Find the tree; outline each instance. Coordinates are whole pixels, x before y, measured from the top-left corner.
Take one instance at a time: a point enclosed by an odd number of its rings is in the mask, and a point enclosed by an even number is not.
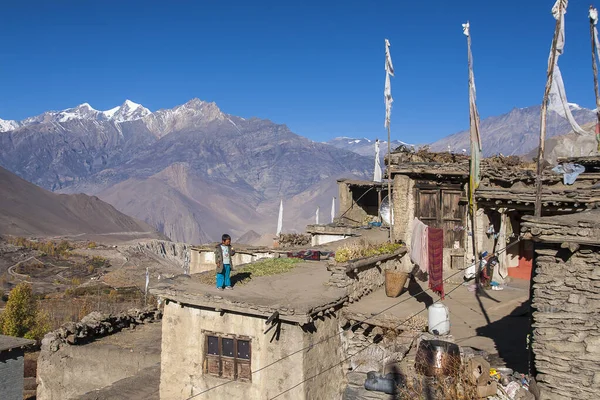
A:
[[[30,339],[39,339],[45,334],[49,327],[45,314],[39,310],[38,305],[33,295],[32,289],[30,285],[26,283],[20,283],[9,293],[9,297],[4,311],[0,316],[0,332],[5,335],[20,337],[24,337]]]

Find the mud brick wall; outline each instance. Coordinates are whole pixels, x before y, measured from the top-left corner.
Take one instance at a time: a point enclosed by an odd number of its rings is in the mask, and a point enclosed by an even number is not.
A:
[[[539,242],[535,244],[535,271],[533,289],[533,343],[534,361],[542,400],[597,399],[600,392],[600,248],[593,246],[581,246],[573,247],[574,252],[558,244]]]

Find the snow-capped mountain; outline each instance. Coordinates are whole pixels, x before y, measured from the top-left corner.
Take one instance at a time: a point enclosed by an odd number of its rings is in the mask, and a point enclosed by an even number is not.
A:
[[[162,109],[152,113],[144,119],[145,124],[150,131],[157,137],[161,137],[172,131],[179,131],[203,127],[207,124],[215,121],[220,122],[228,118],[219,108],[215,103],[203,101],[197,98],[195,98],[183,104],[170,109]],[[237,126],[229,117],[229,122],[237,128]]]
[[[151,114],[151,111],[139,104],[127,100],[121,105],[106,111],[101,111],[94,109],[89,103],[84,103],[75,107],[59,111],[48,111],[36,116],[30,117],[18,122],[16,121],[8,121],[0,120],[0,131],[4,132],[33,124],[50,123],[64,123],[74,120],[84,120],[111,121],[118,123],[140,119]]]
[[[102,114],[106,119],[118,122],[132,121],[133,120],[140,119],[152,113],[151,111],[139,104],[133,102],[127,99],[122,105],[106,111],[103,111]]]
[[[13,130],[19,127],[20,125],[17,121],[0,119],[0,132],[4,132]]]
[[[363,138],[338,137],[326,142],[326,143],[337,148],[348,150],[364,156],[375,156],[375,140]],[[387,154],[387,140],[380,140],[380,154],[383,158],[383,155]],[[401,145],[411,146],[410,144],[397,140],[391,140],[391,146],[392,150]]]
[[[251,229],[261,233],[272,231],[272,218],[282,199],[286,204],[285,230],[302,231],[313,219],[316,206],[326,207],[337,192],[336,179],[343,177],[366,178],[372,173],[372,159],[296,135],[285,126],[257,118],[244,119],[221,111],[215,103],[193,99],[184,104],[151,112],[127,101],[117,109],[99,111],[86,104],[71,109],[46,113],[30,120],[28,125],[0,134],[0,165],[29,181],[45,188],[63,193],[85,193],[98,196],[122,212],[147,222],[174,240],[192,243],[205,243],[217,239],[225,230],[234,235],[241,235]]]

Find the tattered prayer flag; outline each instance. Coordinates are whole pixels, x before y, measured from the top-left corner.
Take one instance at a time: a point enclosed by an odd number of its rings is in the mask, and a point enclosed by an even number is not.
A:
[[[476,104],[476,91],[471,48],[470,23],[463,24],[463,33],[467,36],[468,54],[469,84],[469,100],[470,122],[470,141],[471,155],[470,172],[469,201],[470,211],[474,212],[473,208],[474,202],[474,193],[478,186],[480,181],[480,164],[482,149],[481,138],[479,124],[479,116]]]
[[[379,142],[377,139],[375,142],[375,159],[374,176],[373,180],[376,182],[382,182],[382,169],[380,163],[380,149]]]
[[[277,236],[281,235],[282,231],[283,223],[283,203],[281,199],[280,204],[278,219],[277,230],[276,234]]]
[[[391,118],[391,109],[393,101],[391,90],[391,85],[390,76],[394,76],[394,71],[390,51],[390,43],[388,39],[385,39],[385,58],[386,56],[385,65],[386,77],[385,81],[384,94],[384,99],[386,108],[385,127],[389,129]]]

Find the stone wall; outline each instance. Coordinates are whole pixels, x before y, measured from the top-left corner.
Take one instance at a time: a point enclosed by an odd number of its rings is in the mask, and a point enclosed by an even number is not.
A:
[[[125,329],[135,327],[136,325],[160,321],[162,317],[162,312],[154,308],[148,308],[143,310],[133,309],[114,315],[97,312],[93,312],[84,317],[80,322],[70,322],[65,324],[55,331],[49,333],[44,336],[41,347],[42,351],[53,352],[57,351],[62,345],[68,345],[85,344],[97,338],[113,334]]]
[[[328,269],[332,274],[327,284],[333,286],[346,289],[350,303],[357,301],[362,297],[374,291],[385,283],[385,270],[400,270],[403,268],[402,259],[406,249],[402,249],[393,254],[376,256],[363,260],[359,263],[354,262],[358,267],[348,270],[352,266],[353,262],[343,263],[329,262]]]
[[[111,315],[93,312],[77,323],[67,323],[57,330],[46,334],[42,341],[37,371],[37,400],[60,400],[75,397],[96,389],[102,388],[135,374],[140,370],[160,362],[160,348],[155,341],[160,339],[160,326],[156,324],[143,328],[146,323],[159,322],[162,316],[161,311],[154,309],[134,310],[116,315]]]
[[[537,373],[537,380],[542,391],[541,399],[556,400],[595,398],[600,390],[600,248],[583,246],[573,253],[557,244],[535,243],[535,260],[536,273],[534,278],[533,309],[533,348]]]
[[[532,343],[534,372],[540,388],[540,400],[596,399],[600,388],[600,210],[591,210],[575,214],[545,217],[523,216],[521,230],[524,238],[534,242],[534,261],[532,301],[533,313],[533,330]]]
[[[412,347],[415,340],[420,333],[416,330],[405,330],[387,326],[381,326],[374,322],[368,322],[360,323],[360,320],[343,319],[341,323],[343,331],[342,337],[343,349],[345,357],[349,357],[355,354],[350,360],[349,370],[366,373],[372,371],[383,372],[390,366],[403,360],[406,355]]]

